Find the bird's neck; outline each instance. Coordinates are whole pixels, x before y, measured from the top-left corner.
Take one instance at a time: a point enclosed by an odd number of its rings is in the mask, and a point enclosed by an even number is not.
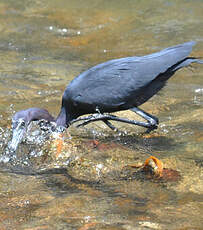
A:
[[[67,122],[67,118],[66,111],[64,107],[62,107],[60,112],[57,118],[56,119],[56,123],[59,127],[60,126],[66,127]]]

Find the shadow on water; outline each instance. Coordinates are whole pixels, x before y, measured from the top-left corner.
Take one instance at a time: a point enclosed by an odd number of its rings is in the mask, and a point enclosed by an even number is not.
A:
[[[153,135],[129,135],[124,136],[119,139],[119,142],[124,145],[127,146],[133,150],[142,150],[145,152],[152,153],[156,151],[171,151],[176,149],[181,145],[182,147],[182,144],[180,143],[176,143],[173,138],[168,137],[163,135],[164,136],[158,135],[160,136],[155,135],[151,134]]]
[[[53,192],[54,196],[57,197],[67,196],[71,194],[72,193],[76,194],[81,192],[85,189],[80,189],[80,187],[87,186],[85,187],[90,188],[96,191],[99,191],[109,197],[115,198],[118,197],[123,198],[127,197],[133,200],[131,201],[136,203],[134,204],[140,206],[142,205],[144,206],[147,201],[147,199],[139,198],[135,196],[124,194],[116,190],[113,185],[107,184],[99,180],[94,181],[86,180],[79,179],[75,178],[68,173],[68,168],[56,168],[40,170],[36,171],[30,167],[10,167],[7,165],[5,166],[1,165],[1,168],[0,173],[9,173],[19,175],[32,176],[36,176],[43,180],[48,189]],[[57,175],[61,176],[62,177],[57,177]]]

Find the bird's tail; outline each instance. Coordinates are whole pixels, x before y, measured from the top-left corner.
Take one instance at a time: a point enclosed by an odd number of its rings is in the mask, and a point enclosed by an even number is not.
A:
[[[203,59],[196,58],[192,57],[188,57],[186,58],[173,66],[171,68],[172,71],[176,71],[181,68],[188,66],[193,63],[203,64]]]

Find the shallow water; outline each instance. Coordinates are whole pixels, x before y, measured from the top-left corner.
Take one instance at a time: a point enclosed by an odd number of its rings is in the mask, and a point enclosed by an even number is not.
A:
[[[0,229],[77,229],[81,230],[94,229],[118,230],[145,229],[191,229],[200,230],[203,225],[202,217],[203,213],[202,201],[203,191],[202,169],[203,145],[203,66],[198,65],[178,71],[163,90],[141,107],[160,118],[159,128],[150,134],[142,134],[144,129],[116,123],[120,131],[115,133],[99,122],[78,129],[74,126],[69,129],[72,139],[67,133],[63,138],[63,144],[59,149],[60,140],[52,137],[48,138],[35,123],[30,126],[25,142],[20,145],[15,155],[11,157],[8,152],[7,145],[11,137],[11,119],[13,112],[30,107],[44,107],[56,116],[60,109],[61,97],[66,85],[82,71],[96,64],[114,58],[148,54],[169,46],[191,40],[198,41],[191,54],[203,57],[203,32],[202,28],[203,16],[203,1],[186,0],[166,1],[113,1],[99,0],[73,1],[65,0],[57,1],[17,0],[1,0],[0,5],[0,145]],[[134,168],[125,169],[127,165],[143,163],[152,154],[163,161],[164,167],[178,171],[181,177],[176,180],[155,181],[139,176]],[[137,117],[131,112],[125,111],[118,114],[133,119]]]

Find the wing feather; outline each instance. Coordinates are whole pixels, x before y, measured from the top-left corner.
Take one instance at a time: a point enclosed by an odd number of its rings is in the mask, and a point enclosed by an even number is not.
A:
[[[140,57],[129,57],[108,61],[93,67],[79,75],[67,87],[66,92],[76,104],[94,104],[100,106],[107,106],[109,105],[116,106],[124,104],[129,96],[133,94],[136,95],[140,88],[144,87],[156,78],[160,74],[166,72],[171,67],[186,58],[192,50],[192,46],[196,43],[192,41],[165,49],[159,52]]]

